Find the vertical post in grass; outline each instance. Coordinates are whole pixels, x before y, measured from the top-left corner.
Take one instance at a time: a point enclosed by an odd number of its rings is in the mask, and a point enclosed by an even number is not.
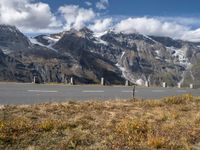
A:
[[[135,90],[136,86],[134,84],[133,87],[133,93],[132,97],[133,95],[133,99],[135,102]]]
[[[104,78],[102,76],[101,81],[101,85],[105,85]]]
[[[2,110],[3,112],[3,120],[6,120],[6,112],[5,108],[6,110],[5,106]]]

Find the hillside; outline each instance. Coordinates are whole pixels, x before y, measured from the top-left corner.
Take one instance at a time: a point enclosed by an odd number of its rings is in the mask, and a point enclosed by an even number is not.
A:
[[[120,101],[121,100],[109,101],[72,102],[60,103],[50,103],[33,105],[9,106],[8,105],[0,107],[0,149],[17,149],[40,150],[47,149],[45,150],[55,149],[59,150],[70,149],[130,149],[145,150],[161,149],[165,150],[172,149],[189,149],[198,150],[200,147],[200,98],[189,95],[181,95],[183,96],[169,97],[159,100],[155,100],[139,101],[128,100]]]

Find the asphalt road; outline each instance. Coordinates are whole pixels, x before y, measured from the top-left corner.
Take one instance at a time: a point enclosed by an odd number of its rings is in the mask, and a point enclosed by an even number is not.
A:
[[[32,84],[12,83],[0,83],[0,104],[31,104],[49,102],[75,101],[90,100],[104,100],[127,99],[132,99],[132,93],[133,87],[117,86],[95,86],[89,85],[75,86],[59,85],[37,84]],[[183,94],[190,93],[196,96],[200,96],[200,89],[189,89],[167,88],[152,88],[136,87],[136,91],[135,94],[136,98],[146,99],[161,98],[167,96],[178,95]]]

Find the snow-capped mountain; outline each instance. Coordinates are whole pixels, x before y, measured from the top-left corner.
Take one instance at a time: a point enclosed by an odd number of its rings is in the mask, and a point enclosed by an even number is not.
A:
[[[57,34],[41,35],[32,38],[28,38],[22,34],[19,30],[12,26],[0,25],[0,43],[1,55],[0,59],[6,64],[5,58],[11,58],[18,62],[22,68],[17,75],[15,73],[18,68],[14,65],[11,70],[7,69],[10,75],[5,78],[1,70],[0,74],[1,80],[10,80],[27,81],[32,80],[33,76],[37,76],[41,81],[48,82],[61,82],[65,79],[73,76],[78,83],[95,83],[100,82],[100,78],[103,76],[108,84],[120,84],[127,80],[141,85],[148,81],[153,85],[159,85],[163,81],[172,86],[176,85],[178,83],[187,84],[190,82],[200,83],[200,79],[198,70],[200,69],[200,44],[180,40],[176,40],[166,37],[147,36],[139,33],[130,34],[116,33],[112,31],[108,31],[103,33],[95,33],[86,28],[84,28],[78,31],[73,29],[69,31],[65,31]],[[0,69],[5,68],[1,66]]]

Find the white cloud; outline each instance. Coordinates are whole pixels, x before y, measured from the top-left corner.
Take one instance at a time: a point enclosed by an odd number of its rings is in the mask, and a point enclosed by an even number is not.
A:
[[[109,29],[113,26],[113,22],[112,18],[108,18],[104,19],[101,20],[101,19],[95,21],[94,24],[90,25],[89,28],[95,32],[103,32]]]
[[[96,3],[96,7],[101,10],[106,9],[109,5],[109,1],[107,0],[100,0],[100,1]]]
[[[200,42],[200,28],[199,28],[195,30],[191,30],[184,33],[180,39],[191,41],[196,42]]]
[[[170,17],[172,18],[166,17],[167,18],[161,17],[148,18],[146,17],[141,17],[139,18],[130,18],[122,20],[114,26],[114,29],[116,32],[133,33],[137,32],[148,35],[163,36],[167,36],[172,38],[179,39],[196,42],[200,42],[200,28],[194,29],[191,28],[191,25],[196,24],[198,24],[198,19],[192,18],[188,18],[188,20],[185,18],[179,18],[176,20],[177,16],[176,18]]]
[[[121,32],[130,33],[137,32],[148,35],[164,36],[168,36],[173,38],[187,40],[191,41],[200,42],[200,23],[199,18],[169,17],[132,17],[124,19],[124,17],[116,18],[117,17],[110,18],[110,17],[103,19],[96,19],[96,17],[103,17],[101,13],[99,14],[95,12],[90,7],[89,9],[83,8],[77,5],[69,5],[61,6],[56,14],[52,12],[50,7],[47,3],[37,2],[34,0],[0,0],[0,24],[5,24],[14,25],[18,27],[22,32],[31,33],[48,33],[57,32],[68,29],[73,28],[79,29],[85,26],[87,26],[92,30],[96,32],[102,32],[109,29],[113,28],[117,32]],[[99,0],[96,4],[97,9],[106,9],[109,4],[108,0]],[[86,0],[86,3],[89,7],[92,3]]]
[[[187,26],[200,26],[200,22],[199,18],[191,17],[180,17],[174,16],[176,17],[155,17],[161,21],[174,22],[175,22],[182,25]]]
[[[186,26],[181,25],[174,22],[160,21],[159,19],[143,17],[141,18],[130,18],[120,21],[115,27],[115,31],[120,32],[130,33],[137,32],[144,34],[150,35],[163,36],[167,36],[175,38],[182,38],[185,33],[189,31],[189,28]]]
[[[66,6],[61,6],[59,9],[59,11],[64,18],[65,20],[65,29],[76,28],[74,29],[79,29],[85,26],[86,24],[87,23],[91,21],[96,15],[94,11],[90,8],[90,9],[81,8],[77,5],[64,5]]]
[[[58,21],[53,13],[52,13],[50,8],[48,4],[39,2],[40,3],[35,3],[31,0],[1,0],[0,3],[0,22],[1,24],[5,24],[14,25],[21,29],[25,32],[30,31],[36,31],[38,32],[44,30],[50,30],[55,28],[59,28],[61,26],[61,22]]]
[[[85,4],[88,6],[92,6],[92,3],[90,1],[86,1]]]

